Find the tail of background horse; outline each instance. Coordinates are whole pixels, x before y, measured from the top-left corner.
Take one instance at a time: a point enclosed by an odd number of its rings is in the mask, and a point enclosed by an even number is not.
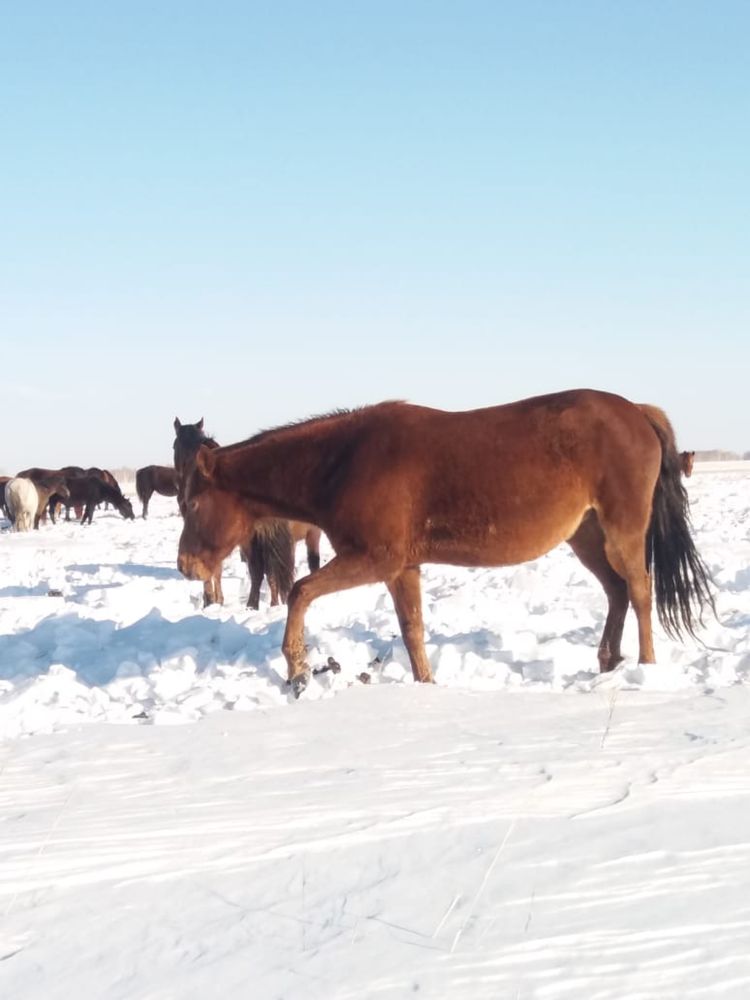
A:
[[[260,580],[265,575],[273,595],[277,591],[279,601],[285,604],[295,580],[295,543],[287,520],[274,518],[257,522],[247,559],[251,577]]]
[[[646,540],[647,565],[652,575],[658,618],[665,632],[673,638],[680,639],[684,630],[695,638],[695,628],[702,623],[703,612],[708,607],[716,614],[714,602],[710,589],[708,569],[696,549],[690,529],[688,496],[681,479],[681,461],[676,449],[674,432],[666,415],[656,407],[641,405],[641,409],[659,437],[662,448],[661,466],[654,494],[651,519]]]
[[[137,470],[135,480],[136,492],[139,500],[143,506],[143,515],[145,518],[149,500],[153,491],[149,490],[149,484],[145,481],[149,471],[147,468]]]

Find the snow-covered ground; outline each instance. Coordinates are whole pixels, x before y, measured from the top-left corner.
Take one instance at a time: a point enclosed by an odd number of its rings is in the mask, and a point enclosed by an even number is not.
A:
[[[388,595],[378,585],[320,600],[307,615],[310,665],[336,658],[343,671],[316,677],[298,703],[284,688],[280,645],[285,609],[246,610],[247,579],[238,556],[225,564],[225,608],[201,610],[199,585],[182,580],[174,565],[180,528],[175,501],[154,498],[150,520],[128,522],[101,510],[90,527],[62,523],[25,536],[2,532],[0,548],[0,996],[16,998],[313,998],[323,1000],[425,996],[453,1000],[750,997],[750,524],[750,466],[741,465],[698,467],[689,484],[697,543],[716,580],[718,621],[708,621],[699,643],[676,644],[657,631],[658,666],[638,668],[633,615],[625,628],[626,664],[603,678],[596,673],[596,648],[606,605],[599,587],[564,547],[531,564],[495,571],[425,567],[425,620],[436,686],[414,686]]]

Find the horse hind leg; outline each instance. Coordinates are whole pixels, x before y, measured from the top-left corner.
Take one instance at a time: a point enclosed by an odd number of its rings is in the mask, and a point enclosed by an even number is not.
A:
[[[320,544],[321,530],[318,528],[312,528],[307,531],[305,538],[307,555],[307,561],[310,572],[314,572],[320,568]]]
[[[259,610],[260,592],[265,570],[262,548],[256,532],[253,536],[249,546],[242,550],[242,556],[247,564],[250,580],[250,590],[246,606],[253,610]]]
[[[406,568],[387,585],[392,597],[404,641],[409,657],[415,682],[430,683],[434,682],[424,643],[424,626],[422,612],[420,570],[417,565]]]
[[[621,650],[621,641],[628,604],[628,591],[626,582],[612,567],[606,556],[604,534],[594,511],[590,511],[585,517],[575,534],[567,541],[583,565],[593,574],[603,587],[608,601],[608,611],[598,651],[598,659],[601,672],[607,672],[615,668],[622,659]]]
[[[652,592],[651,579],[646,563],[646,538],[648,526],[648,517],[644,518],[643,523],[632,522],[626,526],[610,522],[599,513],[605,540],[604,545],[607,560],[617,574],[625,580],[629,599],[637,617],[639,642],[639,663],[655,663],[652,624]]]

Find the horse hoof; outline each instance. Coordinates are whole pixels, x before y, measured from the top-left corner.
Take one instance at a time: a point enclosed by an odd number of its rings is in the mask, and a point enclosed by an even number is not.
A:
[[[309,674],[307,672],[296,675],[289,682],[294,698],[298,699],[309,683]]]

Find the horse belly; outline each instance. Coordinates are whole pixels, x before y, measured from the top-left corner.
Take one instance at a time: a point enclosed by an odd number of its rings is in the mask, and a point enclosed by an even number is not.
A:
[[[578,497],[563,501],[543,502],[526,505],[522,512],[514,511],[497,512],[497,516],[486,518],[458,518],[452,523],[429,518],[425,521],[423,539],[414,548],[422,553],[419,561],[471,566],[493,566],[514,565],[538,558],[568,539],[574,534],[590,504],[586,498]]]

